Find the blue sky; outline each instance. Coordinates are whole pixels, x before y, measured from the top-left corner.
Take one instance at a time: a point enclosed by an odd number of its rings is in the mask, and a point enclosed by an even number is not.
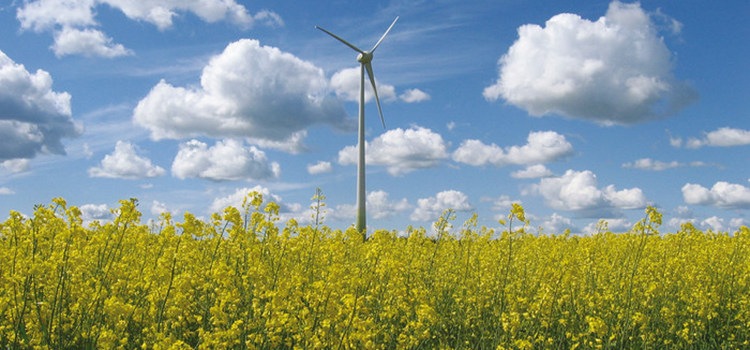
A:
[[[282,206],[282,217],[308,221],[310,200],[319,186],[327,198],[326,225],[343,229],[355,221],[356,155],[356,122],[359,76],[355,52],[314,27],[321,26],[365,50],[371,48],[396,17],[401,17],[376,52],[373,64],[387,129],[383,129],[369,91],[366,108],[368,227],[403,231],[408,225],[429,227],[447,207],[458,211],[457,225],[477,212],[481,224],[495,229],[514,201],[525,206],[533,231],[542,226],[547,233],[590,233],[598,220],[606,218],[612,231],[625,231],[643,216],[647,204],[661,208],[666,231],[676,231],[684,221],[703,229],[731,231],[750,223],[750,74],[746,64],[750,53],[750,7],[746,1],[645,1],[638,3],[598,1],[373,1],[368,3],[325,1],[301,5],[298,1],[38,0],[0,3],[0,212],[31,213],[35,204],[47,204],[57,196],[82,209],[87,220],[109,220],[120,199],[137,198],[146,219],[167,211],[178,217],[187,211],[204,218],[256,190]]]

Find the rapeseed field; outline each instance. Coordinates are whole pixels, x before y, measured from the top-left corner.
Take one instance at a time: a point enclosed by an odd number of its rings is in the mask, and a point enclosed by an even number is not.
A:
[[[373,231],[365,241],[356,230],[333,230],[321,224],[324,206],[322,194],[315,197],[313,224],[303,226],[294,221],[279,222],[279,207],[253,192],[241,208],[229,207],[203,221],[186,212],[179,222],[166,213],[154,224],[142,223],[136,199],[121,201],[112,222],[84,225],[79,209],[58,198],[50,205],[36,207],[31,218],[14,211],[0,226],[0,349],[554,349],[750,349],[750,230],[745,227],[734,233],[700,231],[688,223],[675,233],[660,232],[661,214],[651,206],[630,232],[611,233],[602,222],[596,235],[582,236],[525,232],[526,220],[522,206],[513,205],[501,232],[478,226],[476,216],[459,225],[450,209],[430,228],[407,228],[403,232]]]

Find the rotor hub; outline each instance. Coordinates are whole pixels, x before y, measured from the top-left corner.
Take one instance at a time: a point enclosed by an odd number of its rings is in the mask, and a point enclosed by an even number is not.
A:
[[[361,53],[357,56],[357,61],[363,64],[366,64],[372,61],[373,57],[373,56],[372,52],[368,51]]]

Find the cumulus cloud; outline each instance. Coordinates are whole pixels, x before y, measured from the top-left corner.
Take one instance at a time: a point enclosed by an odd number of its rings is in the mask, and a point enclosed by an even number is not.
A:
[[[394,176],[398,176],[408,173],[417,169],[434,167],[438,166],[441,160],[448,157],[447,149],[448,145],[443,139],[441,135],[423,127],[415,127],[405,130],[399,128],[388,131],[375,139],[370,143],[366,143],[366,164],[371,165],[386,166],[389,173]],[[356,146],[347,146],[339,152],[338,161],[340,165],[358,164],[358,151]]]
[[[539,184],[533,187],[533,191],[543,196],[547,205],[557,210],[577,211],[584,215],[601,215],[600,210],[617,209],[633,209],[642,208],[648,205],[648,200],[640,188],[617,190],[613,184],[600,189],[596,175],[590,171],[578,171],[568,170],[565,174],[559,177],[545,178],[541,179]]]
[[[672,212],[672,216],[667,223],[669,227],[670,227],[676,231],[680,229],[683,224],[687,223],[696,224],[697,220],[693,212],[689,207],[685,206],[680,206]]]
[[[510,208],[511,208],[513,203],[519,204],[523,203],[519,200],[512,200],[509,196],[505,195],[500,195],[502,196],[496,198],[484,197],[480,198],[480,201],[487,202],[491,202],[492,206],[491,211],[505,211]],[[501,216],[507,215],[507,213],[502,213]]]
[[[731,218],[729,225],[730,229],[734,230],[738,230],[740,227],[745,226],[750,226],[750,222],[747,220],[743,218],[733,218],[732,220]]]
[[[690,138],[685,142],[685,147],[693,149],[699,148],[704,146],[723,147],[728,147],[750,145],[750,130],[737,129],[737,128],[722,127],[714,131],[706,133],[702,139],[694,138]],[[671,144],[676,147],[682,146],[682,142]]]
[[[155,200],[152,203],[151,209],[150,210],[152,215],[162,215],[160,214],[171,212],[168,208],[166,204]]]
[[[578,228],[574,225],[571,219],[556,213],[554,213],[549,217],[543,218],[540,226],[542,227],[545,234],[554,234],[558,235],[563,234],[565,230],[569,230],[572,232],[577,232]]]
[[[474,206],[470,203],[467,195],[462,192],[454,190],[448,190],[437,193],[435,197],[431,197],[419,199],[417,206],[410,216],[410,220],[424,222],[437,220],[443,213],[446,209],[452,209],[458,212],[464,212],[473,210]]]
[[[244,28],[250,28],[254,23],[258,22],[272,26],[281,26],[284,22],[278,14],[265,10],[253,15],[249,13],[245,7],[232,0],[189,0],[176,2],[168,0],[64,0],[39,0],[26,2],[16,13],[22,30],[32,30],[36,32],[53,31],[55,43],[51,46],[57,56],[80,54],[87,56],[115,57],[133,53],[120,44],[113,44],[111,39],[104,33],[91,27],[98,25],[95,18],[97,7],[105,4],[125,14],[129,19],[151,23],[162,31],[172,27],[175,19],[183,13],[191,13],[208,23],[225,20]]]
[[[427,101],[431,99],[430,95],[418,89],[409,89],[398,97],[405,102],[410,103],[415,103]]]
[[[738,230],[742,226],[748,226],[748,221],[743,218],[734,218],[730,219],[728,224],[726,218],[721,218],[717,216],[712,216],[700,222],[700,227],[705,229],[709,229],[715,232],[733,232]]]
[[[127,49],[122,44],[112,44],[112,38],[107,37],[103,32],[98,30],[89,28],[83,29],[72,28],[67,26],[54,34],[55,42],[51,47],[57,57],[69,55],[80,54],[88,57],[93,56],[98,56],[110,58],[132,54],[132,51]]]
[[[514,200],[510,197],[506,195],[502,195],[499,197],[494,198],[490,197],[484,197],[480,198],[480,201],[485,202],[491,202],[492,204],[491,210],[497,213],[492,217],[496,220],[499,220],[507,218],[509,208],[511,208],[513,203],[522,204],[521,200]]]
[[[721,181],[714,184],[711,189],[702,186],[697,184],[687,183],[681,189],[685,203],[703,205],[729,209],[740,208],[750,208],[750,188],[739,184],[734,184]]]
[[[0,162],[15,159],[30,159],[41,153],[54,154],[66,154],[61,141],[64,138],[74,138],[83,133],[82,125],[73,120],[70,105],[71,95],[65,92],[56,92],[51,89],[53,81],[49,73],[40,69],[32,74],[21,64],[17,64],[0,50]]]
[[[25,2],[23,7],[18,9],[17,16],[23,30],[32,29],[37,32],[54,29],[57,26],[92,26],[97,25],[94,15],[95,0],[69,0],[65,1],[53,0],[39,0],[33,1]]]
[[[367,195],[367,203],[368,213],[375,219],[383,219],[392,217],[404,211],[411,209],[412,207],[408,202],[406,198],[402,198],[401,200],[390,200],[387,192],[381,190],[369,192]]]
[[[604,220],[607,224],[607,230],[611,232],[618,233],[628,232],[633,225],[625,218],[604,218],[599,220]],[[597,233],[598,225],[599,221],[593,222],[583,228],[582,232],[588,235],[592,235]]]
[[[284,222],[294,218],[302,223],[309,221],[310,213],[306,211],[301,204],[295,203],[287,203],[278,195],[271,192],[268,188],[259,185],[251,188],[238,188],[234,192],[223,197],[219,197],[215,198],[209,208],[210,212],[215,213],[219,213],[226,208],[230,206],[237,208],[241,210],[243,201],[250,193],[257,192],[263,196],[264,205],[272,201],[279,206],[279,214],[280,220]]]
[[[264,152],[253,146],[245,147],[242,141],[231,139],[218,141],[214,146],[209,147],[206,143],[195,140],[180,144],[178,153],[175,158],[171,169],[173,176],[181,179],[190,178],[200,178],[215,181],[262,180],[280,177],[280,165],[276,162],[269,162]]]
[[[386,219],[397,215],[405,211],[409,210],[414,206],[410,205],[405,197],[400,200],[390,200],[390,196],[387,192],[380,190],[368,192],[366,196],[366,205],[368,217],[375,219]],[[332,218],[342,221],[354,220],[356,217],[356,205],[346,204],[344,205],[337,205],[335,209],[330,213]]]
[[[592,121],[604,125],[636,123],[670,116],[696,99],[697,94],[689,85],[673,77],[671,53],[663,41],[650,17],[637,3],[629,4],[613,1],[604,17],[593,22],[574,14],[563,13],[550,18],[543,27],[531,23],[518,28],[519,38],[499,61],[499,76],[497,83],[484,89],[484,97],[491,102],[501,98],[537,117],[553,113]]]
[[[348,116],[341,101],[327,95],[328,83],[321,69],[290,54],[273,47],[261,46],[258,41],[244,39],[228,45],[224,52],[212,58],[203,71],[200,87],[175,87],[161,80],[138,104],[132,117],[135,123],[150,130],[152,139],[180,139],[202,135],[219,138],[230,137],[243,137],[250,141],[268,141],[267,145],[284,150],[291,150],[283,146],[297,145],[291,149],[299,148],[305,129],[315,124],[325,124],[342,131],[354,131],[356,127],[354,119]]]
[[[105,222],[112,220],[114,216],[106,204],[94,205],[96,204],[85,204],[80,207],[82,214],[81,218],[83,219],[84,223],[90,223],[94,221]]]
[[[722,218],[717,217],[719,216],[713,216],[701,221],[700,225],[703,227],[709,228],[711,230],[715,232],[721,232],[726,231],[725,220]]]
[[[511,173],[511,177],[515,178],[524,179],[541,178],[555,176],[552,172],[542,164],[535,164],[528,167],[522,170],[516,171]]]
[[[164,175],[165,169],[155,165],[148,159],[137,155],[135,146],[128,142],[124,141],[118,141],[116,145],[113,153],[105,156],[98,167],[93,167],[88,170],[89,177],[99,177],[129,179],[138,179],[160,177]]]
[[[360,97],[360,67],[343,69],[335,73],[331,78],[331,87],[339,98],[349,101],[359,102]],[[378,92],[378,96],[381,102],[396,99],[395,86],[379,83],[376,78],[376,85]],[[373,100],[374,96],[370,82],[365,81],[365,102],[369,102]]]
[[[465,140],[452,155],[453,160],[458,162],[476,166],[491,164],[500,167],[511,165],[522,165],[546,163],[563,159],[573,154],[573,147],[564,136],[552,131],[530,132],[527,138],[527,144],[520,146],[511,146],[504,149],[494,144],[487,145],[478,140]]]
[[[320,161],[315,164],[308,164],[307,169],[309,174],[313,174],[313,175],[317,174],[328,173],[332,172],[332,166],[330,162],[324,161]]]

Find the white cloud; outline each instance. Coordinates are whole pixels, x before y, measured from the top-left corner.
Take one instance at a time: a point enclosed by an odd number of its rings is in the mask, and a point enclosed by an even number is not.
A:
[[[541,226],[544,234],[552,234],[559,235],[563,234],[566,229],[572,232],[578,231],[578,228],[573,224],[571,219],[555,213],[554,212],[551,216],[542,220]]]
[[[28,170],[30,167],[30,159],[13,159],[11,160],[7,160],[0,163],[4,167],[9,170],[13,172],[20,172]]]
[[[273,47],[261,46],[258,41],[244,39],[228,45],[224,52],[212,58],[203,71],[200,87],[176,87],[162,81],[156,85],[134,110],[133,120],[137,124],[150,130],[152,139],[180,139],[202,135],[219,138],[230,137],[244,137],[251,141],[263,140],[285,145],[290,142],[299,144],[300,132],[313,125],[326,124],[338,130],[354,131],[356,126],[354,119],[349,118],[340,101],[327,95],[328,83],[321,69],[290,54]]]
[[[99,167],[93,167],[88,170],[89,176],[94,177],[119,178],[126,179],[138,179],[160,177],[164,175],[165,169],[155,165],[148,159],[137,155],[136,149],[131,143],[123,141],[118,141],[112,154],[106,155],[102,160]]]
[[[16,159],[30,159],[41,153],[65,154],[65,150],[61,140],[65,138],[74,138],[83,133],[83,127],[72,119],[70,103],[71,95],[65,92],[56,92],[51,89],[53,81],[49,73],[40,69],[33,73],[28,72],[22,64],[17,64],[7,56],[4,52],[0,51],[0,161]]]
[[[522,170],[516,171],[511,173],[511,177],[516,178],[524,179],[541,178],[555,176],[552,172],[542,164],[535,164],[528,167]]]
[[[413,212],[410,217],[411,220],[424,222],[437,220],[443,213],[446,209],[452,209],[458,212],[472,211],[475,207],[470,203],[467,195],[459,191],[453,190],[448,190],[437,193],[435,197],[423,198],[418,200],[417,208]]]
[[[615,233],[623,233],[629,231],[633,225],[625,218],[603,218],[602,220],[606,221],[608,231]],[[597,222],[593,222],[586,226],[582,231],[588,235],[592,235],[597,233],[598,220]]]
[[[281,17],[281,16],[274,12],[267,10],[262,10],[253,16],[254,21],[261,22],[266,25],[272,27],[280,27],[286,25]]]
[[[670,136],[669,142],[672,147],[678,148],[682,146],[683,142],[682,138],[680,137],[674,137]]]
[[[661,171],[682,166],[682,164],[676,161],[668,162],[656,161],[649,158],[643,158],[639,159],[632,163],[626,163],[622,164],[622,167],[627,168],[633,168],[647,170],[657,171]]]
[[[734,218],[730,220],[729,226],[732,231],[737,230],[742,226],[750,226],[750,222],[747,220],[743,218]]]
[[[7,187],[0,187],[0,195],[10,195],[15,194],[15,191]]]
[[[687,164],[692,167],[700,167],[715,166],[719,168],[723,168],[723,165],[716,163],[710,164],[712,163],[706,163],[702,161],[693,161]]]
[[[168,208],[166,204],[155,200],[152,203],[151,209],[150,210],[152,215],[160,215],[164,213],[171,212]]]
[[[400,200],[390,200],[387,192],[380,190],[368,192],[366,196],[366,207],[368,217],[375,219],[386,219],[398,215],[405,211],[409,210],[414,206],[410,205],[405,197]],[[350,221],[356,219],[356,205],[345,204],[343,205],[337,205],[335,209],[330,211],[329,216],[336,220],[343,221]]]
[[[574,14],[565,13],[554,16],[543,27],[531,23],[518,28],[519,38],[499,61],[499,76],[497,83],[484,89],[484,97],[491,102],[501,98],[535,116],[557,113],[570,117],[590,120],[603,125],[636,123],[666,117],[672,114],[696,99],[696,92],[685,83],[677,80],[673,77],[671,53],[658,33],[648,14],[641,9],[639,3],[629,4],[614,1],[610,5],[606,15],[593,22]]]
[[[695,218],[691,218],[671,217],[667,222],[668,227],[675,231],[679,231],[683,224],[688,223],[692,223],[690,224],[696,225],[697,219]]]
[[[330,162],[324,161],[320,161],[315,164],[308,164],[307,169],[309,174],[317,174],[328,173],[332,172],[332,166]]]
[[[278,14],[265,10],[253,15],[249,13],[245,7],[232,0],[185,0],[181,1],[161,0],[40,0],[26,2],[17,12],[17,18],[20,22],[22,31],[32,29],[37,32],[55,31],[55,43],[52,47],[57,56],[72,54],[82,54],[88,56],[114,57],[132,53],[120,44],[112,44],[112,39],[102,32],[91,28],[98,24],[95,18],[97,6],[106,5],[125,14],[129,19],[151,23],[162,31],[172,27],[176,17],[183,13],[191,13],[208,23],[225,20],[246,29],[251,27],[256,21],[271,26],[283,26],[283,21]]]
[[[280,165],[274,161],[269,163],[264,152],[253,146],[245,147],[242,141],[231,139],[218,141],[214,146],[209,147],[206,143],[195,140],[180,144],[178,153],[175,158],[171,169],[173,176],[181,179],[190,178],[200,178],[215,181],[262,180],[280,177]]]
[[[360,97],[360,67],[343,69],[335,73],[331,78],[331,87],[337,96],[345,100],[350,101],[359,102]],[[376,78],[376,85],[380,102],[396,99],[395,89],[392,85],[382,84]],[[370,81],[365,81],[365,102],[369,102],[373,100],[374,96]]]
[[[700,227],[706,229],[710,229],[715,232],[733,232],[738,230],[742,226],[748,226],[748,221],[742,218],[734,218],[730,219],[728,224],[726,219],[716,216],[712,216],[700,222]]]
[[[108,37],[101,31],[89,28],[83,29],[72,28],[66,26],[61,30],[54,33],[55,42],[51,47],[57,57],[79,54],[89,57],[96,56],[111,58],[121,56],[130,55],[134,53],[120,44],[113,44],[112,39]]]
[[[750,188],[739,184],[734,184],[721,181],[714,184],[711,189],[706,188],[700,185],[688,183],[682,187],[682,192],[685,203],[719,207],[720,208],[750,208]]]
[[[282,222],[286,222],[293,217],[301,223],[309,222],[310,213],[298,203],[287,203],[279,196],[272,193],[268,188],[261,186],[255,186],[251,188],[238,188],[235,192],[223,197],[215,198],[209,208],[210,212],[215,213],[219,213],[227,207],[232,206],[241,210],[243,201],[251,192],[258,192],[263,196],[264,206],[269,202],[273,202],[279,206],[279,217]]]
[[[491,211],[505,211],[510,208],[511,208],[513,203],[519,204],[523,203],[519,200],[512,200],[509,196],[505,195],[500,195],[502,196],[496,198],[492,198],[486,197],[480,198],[480,201],[488,201],[492,202],[492,206]],[[502,213],[502,217],[508,214],[506,213]]]
[[[511,146],[503,149],[494,144],[487,145],[478,140],[465,140],[452,155],[453,160],[459,162],[477,166],[492,164],[498,167],[510,165],[520,165],[545,163],[563,159],[573,154],[573,147],[564,136],[552,131],[542,131],[538,132],[530,132],[527,138],[527,144],[520,146]]]
[[[746,130],[724,127],[708,133],[705,138],[705,144],[712,146],[730,147],[733,146],[750,145],[750,130]]]
[[[685,142],[685,147],[693,149],[699,148],[705,146],[724,147],[728,147],[750,145],[750,130],[746,130],[726,127],[723,127],[713,131],[706,133],[702,139],[690,138]],[[673,146],[677,147],[681,146],[681,142],[677,145],[673,144]]]
[[[539,184],[534,186],[534,190],[544,197],[547,205],[557,210],[576,211],[595,211],[605,209],[633,209],[642,208],[649,204],[641,189],[637,188],[618,190],[612,184],[600,190],[596,175],[590,171],[578,171],[568,170],[563,176],[541,179]]]
[[[648,158],[637,159],[635,162],[622,163],[622,168],[632,168],[644,170],[657,171],[664,171],[664,170],[687,166],[694,167],[700,167],[713,166],[722,167],[718,164],[710,164],[700,161],[694,161],[687,163],[681,163],[676,161],[666,162],[655,160]]]
[[[366,155],[366,164],[372,165],[386,166],[388,171],[391,175],[398,176],[405,174],[417,169],[434,167],[438,166],[441,160],[448,157],[447,149],[448,145],[443,139],[441,135],[423,127],[418,127],[405,130],[398,128],[386,132],[365,145]],[[341,165],[357,164],[358,160],[357,146],[347,146],[339,152],[338,161]]]
[[[85,204],[80,207],[82,214],[81,219],[86,223],[90,223],[94,221],[106,222],[112,220],[114,217],[110,210],[106,204],[97,205],[93,204]]]
[[[54,29],[56,25],[63,26],[93,26],[98,24],[94,18],[94,14],[93,9],[95,5],[95,0],[41,0],[25,2],[23,7],[18,9],[17,16],[23,30],[32,29],[37,32]]]
[[[268,148],[295,154],[306,152],[308,148],[303,139],[307,136],[307,130],[302,130],[300,131],[294,132],[288,137],[282,140],[275,140],[253,137],[249,137],[245,138],[248,143],[257,145],[262,148]]]
[[[412,207],[408,202],[406,198],[396,201],[389,200],[389,194],[381,190],[369,192],[367,195],[367,205],[368,213],[375,219],[384,219],[394,216],[412,208]]]
[[[636,209],[645,207],[648,203],[645,196],[640,188],[617,190],[614,185],[608,185],[603,191],[604,197],[611,206],[621,209]]]
[[[725,220],[722,218],[717,217],[719,216],[712,216],[702,221],[700,225],[704,227],[708,228],[716,232],[721,232],[726,231]]]
[[[697,221],[693,212],[689,207],[685,206],[680,206],[672,212],[672,217],[668,220],[667,225],[675,231],[678,231],[684,223],[691,223],[695,225]]]
[[[691,218],[695,217],[693,212],[689,207],[685,206],[678,206],[678,208],[674,211],[674,215],[677,217],[682,218]]]
[[[418,89],[409,89],[398,97],[405,102],[410,103],[415,103],[427,101],[431,99],[430,95]]]
[[[100,0],[100,1],[120,10],[130,19],[149,22],[153,24],[163,31],[173,26],[173,17],[178,17],[180,12],[189,12],[195,14],[204,21],[210,23],[225,20],[242,27],[248,28],[252,26],[257,19],[270,25],[283,25],[281,18],[275,13],[268,11],[262,11],[254,16],[249,13],[246,8],[232,0],[184,0],[176,2],[167,0],[156,1],[150,0]]]
[[[327,210],[326,217],[335,220],[335,221],[350,222],[353,224],[357,214],[356,206],[351,204],[343,204],[341,205],[336,205],[335,209],[328,208]]]
[[[480,201],[485,202],[491,202],[492,204],[491,210],[496,213],[493,217],[495,220],[499,220],[507,218],[509,208],[511,208],[513,203],[522,204],[521,200],[514,200],[506,195],[502,195],[496,198],[484,197],[480,198]]]

